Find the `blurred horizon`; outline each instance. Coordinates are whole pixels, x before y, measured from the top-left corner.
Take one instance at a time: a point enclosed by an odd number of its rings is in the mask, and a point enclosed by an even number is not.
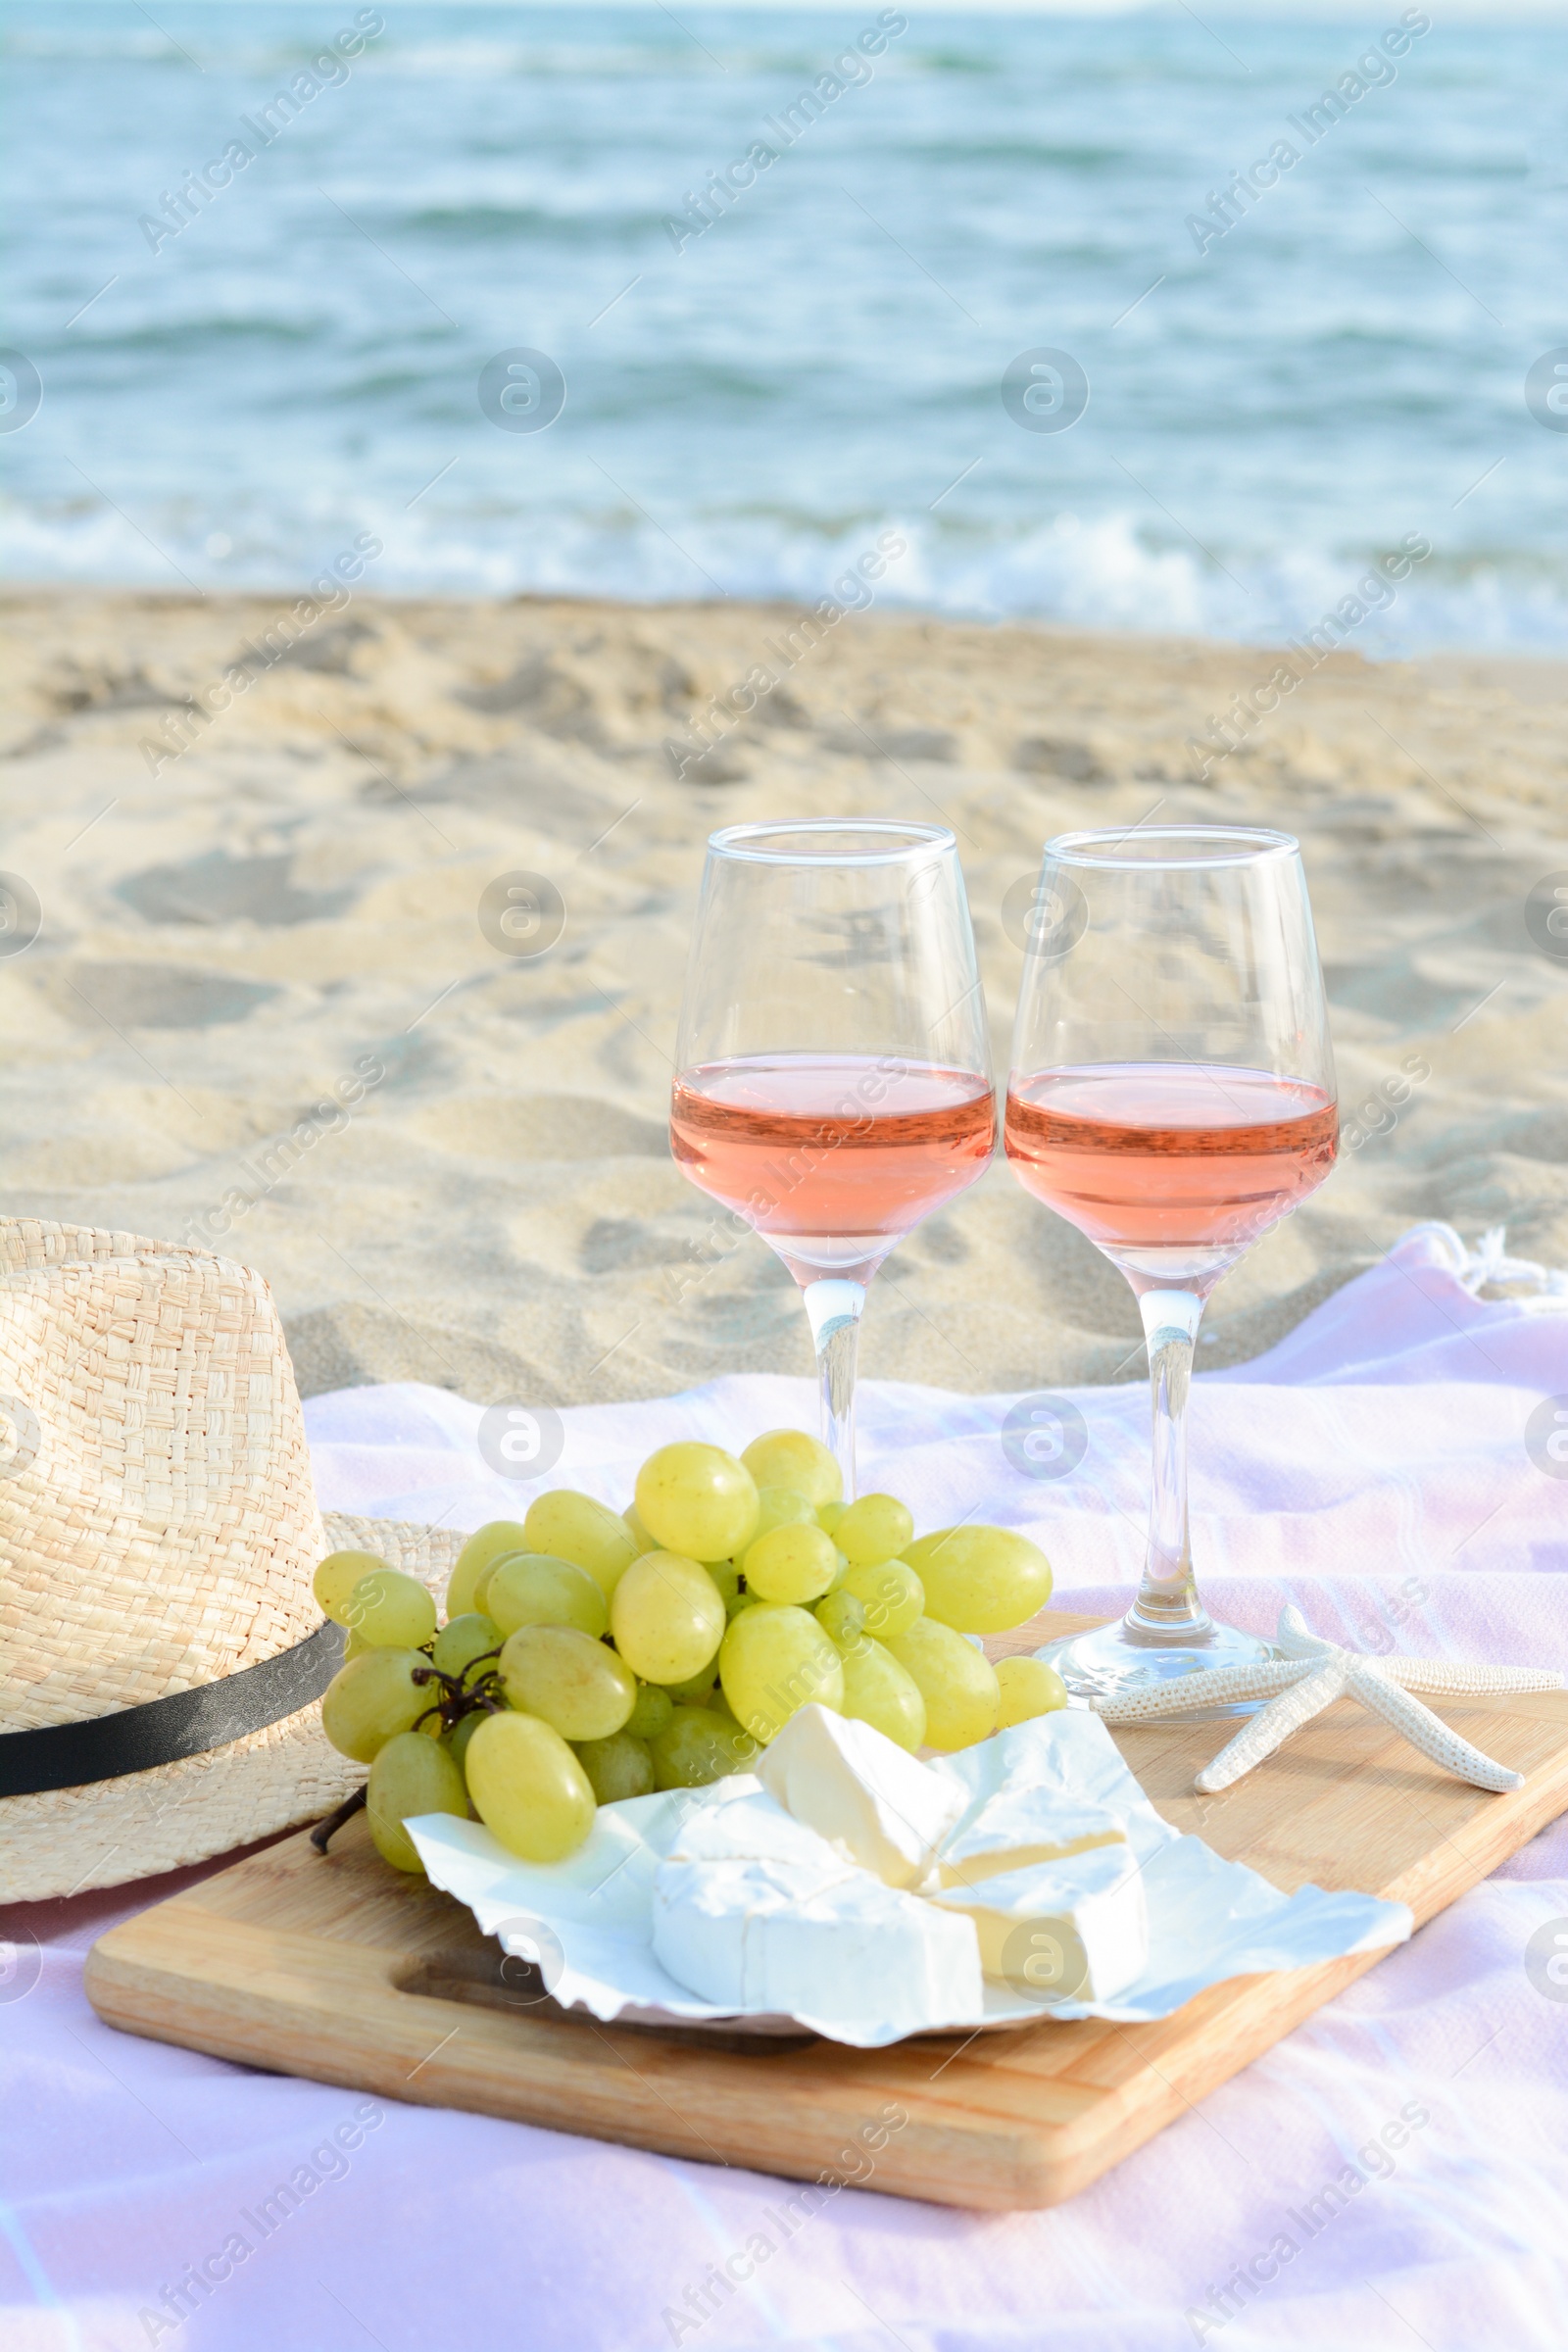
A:
[[[1559,8],[1470,20],[1396,5],[1203,14],[1173,7],[824,9],[760,0],[669,12],[657,0],[215,0],[23,2],[0,10],[11,94],[4,342],[22,356],[10,422],[36,369],[42,405],[0,442],[6,578],[205,591],[301,585],[365,534],[382,541],[363,586],[395,594],[817,598],[889,533],[903,543],[878,601],[946,613],[1266,641],[1306,630],[1348,599],[1356,649],[1375,656],[1457,646],[1550,654],[1568,645],[1568,546],[1560,527],[1567,449],[1546,363],[1567,340],[1559,259],[1568,207],[1568,50]],[[252,151],[197,202],[179,189],[236,139]],[[1422,546],[1391,589],[1388,558]],[[275,112],[302,71],[318,86]]]
[[[996,16],[1034,15],[1094,19],[1105,16],[1187,17],[1206,28],[1216,24],[1241,28],[1262,24],[1340,23],[1366,27],[1368,10],[1356,0],[1279,0],[1248,7],[1231,0],[1196,19],[1184,0],[942,0],[942,4],[908,9],[911,16]],[[1459,0],[1442,11],[1444,24],[1526,24],[1545,20],[1568,21],[1568,0]],[[601,0],[421,0],[430,11],[468,9],[476,13],[493,9],[518,14],[594,12]],[[835,13],[820,0],[724,0],[723,8],[703,0],[685,15],[813,14],[825,17]],[[185,0],[188,11],[213,14],[287,5],[287,0]],[[663,0],[617,0],[623,14],[651,10],[669,15]],[[47,0],[50,14],[103,5],[103,0]],[[123,0],[156,31],[159,23],[136,7],[136,0]],[[15,12],[14,0],[0,6],[0,22]],[[382,0],[395,9],[410,0]]]

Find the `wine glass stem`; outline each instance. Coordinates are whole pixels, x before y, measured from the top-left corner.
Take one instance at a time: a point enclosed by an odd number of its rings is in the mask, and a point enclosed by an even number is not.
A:
[[[815,1348],[819,1384],[822,1439],[837,1459],[842,1474],[844,1501],[851,1502],[856,1494],[855,1466],[854,1405],[858,1328],[867,1294],[863,1285],[846,1279],[822,1278],[805,1285],[803,1293]]]
[[[1128,1633],[1150,1640],[1189,1640],[1208,1629],[1210,1622],[1199,1599],[1190,1551],[1187,1478],[1186,1411],[1202,1298],[1190,1291],[1151,1291],[1140,1298],[1149,1354],[1152,1397],[1152,1479],[1148,1558],[1138,1596],[1125,1622]]]

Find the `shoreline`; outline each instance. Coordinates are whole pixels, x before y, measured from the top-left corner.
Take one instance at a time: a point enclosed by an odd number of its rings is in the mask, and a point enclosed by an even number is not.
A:
[[[613,612],[626,614],[755,612],[761,614],[801,613],[811,610],[810,601],[782,596],[609,597],[590,591],[528,589],[471,596],[432,587],[365,591],[366,601],[390,612],[536,609],[564,612]],[[1022,612],[995,612],[901,603],[874,607],[874,616],[887,625],[918,625],[988,632],[1014,631],[1041,637],[1214,654],[1283,654],[1292,642],[1284,633],[1244,639],[1160,628],[1097,626]],[[311,581],[301,575],[268,584],[254,582],[170,589],[129,580],[101,582],[0,572],[0,614],[74,601],[118,602],[161,611],[196,612],[210,607],[273,607],[281,610],[311,591]],[[1362,651],[1352,643],[1335,650],[1358,655],[1374,671],[1458,661],[1484,668],[1526,673],[1568,670],[1568,643],[1544,651],[1521,645],[1477,645],[1458,640],[1436,639],[1397,652]],[[849,606],[845,613],[869,618],[873,612]]]
[[[1471,1240],[1504,1222],[1515,1253],[1568,1263],[1568,1067],[1560,1048],[1568,963],[1530,932],[1530,891],[1568,862],[1568,662],[1488,653],[1382,662],[1337,652],[1201,781],[1187,746],[1268,648],[846,610],[744,710],[731,693],[809,609],[780,603],[613,604],[593,598],[382,598],[353,586],[200,724],[187,715],[278,608],[269,596],[3,587],[6,865],[40,902],[37,939],[0,960],[7,1017],[0,1161],[6,1208],[177,1237],[230,1217],[213,1241],[273,1281],[306,1394],[368,1379],[426,1379],[487,1401],[522,1395],[557,1403],[661,1394],[731,1370],[808,1371],[805,1319],[782,1268],[756,1239],[713,1257],[704,1244],[711,1209],[670,1164],[664,1123],[673,1029],[704,837],[715,824],[782,813],[941,814],[959,835],[1001,1074],[1021,960],[1002,906],[1052,831],[1180,817],[1280,824],[1302,839],[1330,989],[1347,1142],[1330,1185],[1222,1284],[1208,1314],[1204,1369],[1256,1353],[1415,1221],[1443,1216]],[[871,1295],[861,1372],[973,1392],[1142,1377],[1138,1317],[1122,1279],[998,1167],[898,1250]],[[544,875],[564,902],[560,939],[530,959],[500,953],[478,922],[483,889],[513,870]]]

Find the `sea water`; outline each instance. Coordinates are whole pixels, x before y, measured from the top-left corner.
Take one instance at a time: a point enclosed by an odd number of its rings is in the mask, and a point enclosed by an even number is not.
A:
[[[948,14],[856,0],[840,11],[402,5],[82,5],[26,0],[2,12],[10,210],[0,426],[5,565],[11,576],[207,587],[303,582],[362,539],[380,543],[363,577],[379,591],[587,593],[645,599],[830,595],[962,613],[1261,639],[1298,632],[1337,608],[1369,655],[1454,643],[1554,649],[1568,636],[1567,28],[1475,22],[1379,0],[1354,15],[1289,20],[1174,9],[1096,16]]]

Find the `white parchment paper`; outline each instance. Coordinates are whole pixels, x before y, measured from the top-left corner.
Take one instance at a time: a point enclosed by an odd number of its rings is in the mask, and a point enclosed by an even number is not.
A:
[[[1288,1896],[1247,1866],[1224,1860],[1197,1837],[1179,1835],[1154,1811],[1102,1722],[1085,1712],[1067,1710],[1048,1718],[1056,1795],[1064,1803],[1105,1806],[1120,1817],[1143,1872],[1150,1924],[1150,1963],[1142,1979],[1105,2002],[1021,1997],[1004,1985],[986,1984],[987,2026],[1097,2017],[1144,2023],[1168,2016],[1204,1988],[1230,1978],[1313,1964],[1402,1942],[1413,1930],[1408,1907],[1352,1892],[1328,1892],[1308,1884]],[[601,1807],[588,1841],[564,1862],[537,1866],[513,1857],[480,1824],[433,1814],[407,1824],[432,1884],[456,1896],[508,1952],[541,1961],[548,1987],[564,2007],[580,2006],[600,2021],[714,2023],[736,2016],[689,1993],[661,1965],[651,1945],[654,1874],[693,1808],[760,1788],[752,1776],[737,1776],[701,1789],[673,1790]],[[790,2023],[854,2046],[876,2047],[903,2037],[878,2015],[874,1986],[867,1986],[864,2010],[846,2015],[840,1985],[831,2018],[801,2011]],[[945,1760],[981,1796],[999,1784],[1003,1744],[995,1739]],[[933,2016],[920,2031],[972,2030],[972,2022]]]

